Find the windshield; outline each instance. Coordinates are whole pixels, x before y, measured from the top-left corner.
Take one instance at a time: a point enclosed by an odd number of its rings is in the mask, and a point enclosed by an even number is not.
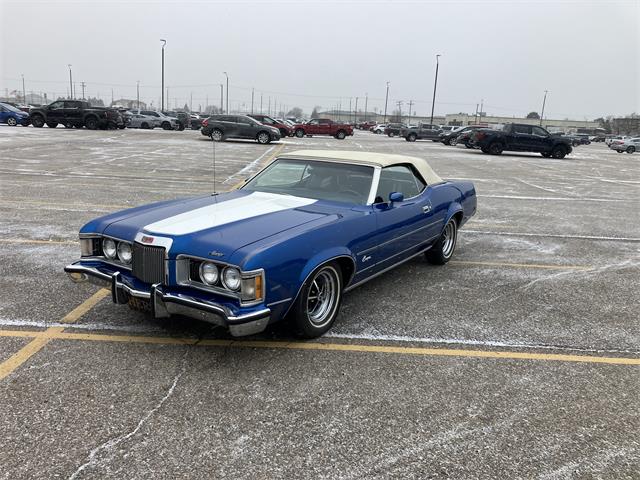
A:
[[[8,110],[12,112],[14,112],[21,113],[22,111],[8,104],[2,103],[1,105]]]
[[[362,205],[366,204],[370,193],[374,169],[373,167],[332,162],[301,160],[277,160],[245,185],[243,190],[291,195],[313,199],[335,201]]]

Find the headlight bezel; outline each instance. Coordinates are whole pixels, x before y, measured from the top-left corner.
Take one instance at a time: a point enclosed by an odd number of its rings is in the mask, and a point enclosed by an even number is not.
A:
[[[214,286],[219,282],[220,278],[220,270],[218,266],[213,262],[204,261],[200,263],[199,269],[199,277],[205,285]],[[215,270],[215,278],[212,280],[208,280],[204,277],[206,277],[206,272],[204,272],[205,268],[211,265]]]
[[[122,268],[131,269],[133,257],[133,242],[115,237],[106,235],[91,233],[81,233],[79,236],[81,255],[81,259],[96,259],[108,264],[115,265]],[[131,251],[131,260],[128,262],[122,261],[118,253],[119,245],[122,243],[127,244]],[[103,245],[105,241],[113,242],[115,246],[115,255],[110,257],[106,255]]]
[[[176,258],[176,279],[178,284],[217,294],[238,300],[241,306],[250,306],[262,303],[265,299],[266,286],[264,269],[258,269],[244,272],[239,266],[220,261],[191,255],[180,254]],[[203,263],[213,263],[218,269],[218,278],[216,283],[212,285],[204,283],[200,275],[200,268]],[[239,273],[240,284],[237,290],[229,289],[223,282],[223,272],[228,268],[236,269]]]

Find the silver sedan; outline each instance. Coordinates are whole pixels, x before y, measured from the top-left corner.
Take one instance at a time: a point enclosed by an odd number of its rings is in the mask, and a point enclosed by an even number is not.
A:
[[[126,126],[130,128],[152,129],[158,126],[158,119],[154,117],[142,114],[137,113],[133,113],[130,118]]]

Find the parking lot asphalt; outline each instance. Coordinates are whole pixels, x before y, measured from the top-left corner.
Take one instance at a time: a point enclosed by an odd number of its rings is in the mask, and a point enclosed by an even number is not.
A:
[[[213,143],[195,131],[97,131],[0,127],[0,293],[0,478],[441,478],[640,479],[640,336],[638,316],[640,301],[640,155],[616,154],[601,143],[578,147],[563,161],[524,153],[496,156],[430,142],[414,143],[360,131],[343,141],[325,137],[291,138],[266,146],[244,141]],[[442,178],[473,180],[478,194],[478,213],[461,231],[454,261],[437,268],[417,258],[347,294],[335,327],[321,339],[303,343],[291,337],[285,326],[277,326],[260,336],[234,341],[220,329],[189,319],[156,320],[112,303],[107,291],[69,283],[61,269],[78,257],[77,230],[88,220],[111,211],[150,202],[229,189],[280,153],[303,148],[355,150],[404,154],[426,158]]]

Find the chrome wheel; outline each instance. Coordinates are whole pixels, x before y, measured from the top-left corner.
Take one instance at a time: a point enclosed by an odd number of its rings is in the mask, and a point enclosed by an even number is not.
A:
[[[451,220],[446,226],[443,234],[442,255],[447,259],[451,257],[455,248],[456,242],[456,226]]]
[[[322,328],[332,321],[336,309],[339,303],[340,291],[340,283],[339,276],[333,267],[328,266],[319,271],[314,277],[307,293],[306,306],[306,312],[310,323],[317,328]]]
[[[16,126],[17,124],[17,122],[15,118],[11,117],[10,116],[7,120],[7,124],[10,126]]]
[[[260,144],[265,144],[269,142],[270,138],[268,134],[266,133],[260,133],[257,139]]]
[[[213,131],[211,135],[212,140],[218,142],[222,140],[223,136],[222,132],[221,131],[216,129],[216,130]]]

